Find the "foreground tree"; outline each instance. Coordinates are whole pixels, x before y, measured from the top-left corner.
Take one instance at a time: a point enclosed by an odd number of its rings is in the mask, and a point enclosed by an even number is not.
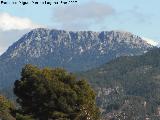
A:
[[[77,81],[75,77],[71,74],[62,69],[48,69],[50,68],[40,69],[31,65],[27,65],[22,69],[21,78],[21,79],[16,81],[15,83],[14,92],[18,98],[17,97],[17,102],[20,104],[21,108],[21,112],[25,115],[30,115],[34,116],[35,119],[44,120],[52,119],[53,120],[98,120],[99,118],[99,110],[96,105],[95,102],[95,93],[91,88],[88,83],[84,80],[81,80]]]
[[[15,120],[15,118],[11,115],[13,114],[11,114],[14,109],[14,105],[8,100],[4,97],[5,96],[0,95],[0,120]]]

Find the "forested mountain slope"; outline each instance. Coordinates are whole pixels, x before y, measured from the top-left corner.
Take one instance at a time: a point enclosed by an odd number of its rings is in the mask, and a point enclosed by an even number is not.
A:
[[[132,56],[120,57],[102,66],[95,69],[90,70],[86,72],[82,72],[77,75],[80,77],[87,78],[97,91],[97,101],[99,106],[101,106],[103,113],[107,120],[109,119],[109,116],[116,119],[120,118],[122,120],[127,117],[127,120],[141,120],[148,117],[154,120],[159,119],[160,107],[160,49],[158,48],[157,48],[150,51],[143,55],[139,56]]]

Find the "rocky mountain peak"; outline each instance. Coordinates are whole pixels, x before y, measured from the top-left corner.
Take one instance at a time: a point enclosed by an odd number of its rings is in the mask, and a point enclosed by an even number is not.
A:
[[[31,64],[36,65],[40,67],[62,67],[72,72],[89,70],[89,69],[97,67],[117,57],[122,56],[127,56],[140,55],[153,47],[153,46],[148,43],[137,36],[127,32],[115,31],[104,31],[100,32],[88,31],[70,31],[50,29],[38,28],[40,29],[35,29],[31,31],[23,36],[16,42],[11,46],[8,49],[0,58],[0,74],[1,78],[0,82],[0,86],[7,86],[14,82],[14,80],[18,79],[22,68],[25,64]]]
[[[91,31],[83,31],[75,32],[71,31],[57,30],[53,29],[53,30],[41,28],[37,28],[39,29],[35,29],[30,32],[26,34],[18,41],[11,46],[4,55],[1,56],[6,56],[12,58],[27,54],[28,57],[31,57],[36,58],[46,54],[58,52],[56,51],[64,48],[76,54],[80,54],[83,52],[88,52],[89,50],[99,52],[99,54],[104,54],[108,52],[111,48],[112,50],[117,49],[115,46],[125,44],[132,48],[145,49],[152,46],[150,45],[139,37],[128,32],[114,31],[93,32]]]

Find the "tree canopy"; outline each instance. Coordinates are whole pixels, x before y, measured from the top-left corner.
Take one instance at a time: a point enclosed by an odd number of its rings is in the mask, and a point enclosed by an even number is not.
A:
[[[95,93],[88,83],[84,80],[76,80],[76,77],[72,74],[64,70],[59,68],[53,69],[48,68],[40,69],[38,67],[30,65],[26,65],[22,70],[21,75],[21,79],[15,81],[14,92],[17,97],[17,101],[20,105],[22,114],[27,115],[32,115],[35,119],[44,120],[50,119],[57,120],[98,120],[99,118],[99,110],[96,105],[95,100]]]

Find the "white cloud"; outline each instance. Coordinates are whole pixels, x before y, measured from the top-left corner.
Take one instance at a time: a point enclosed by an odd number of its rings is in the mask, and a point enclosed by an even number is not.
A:
[[[0,16],[0,55],[6,51],[6,49],[16,41],[22,37],[22,35],[28,32],[32,29],[41,27],[45,27],[44,26],[36,24],[33,22],[28,18],[24,18],[11,15],[7,13],[2,13],[1,11]]]
[[[0,30],[4,31],[11,30],[18,30],[31,29],[41,27],[43,26],[34,23],[29,19],[28,18],[24,18],[13,16],[7,13],[0,13]]]
[[[152,46],[157,46],[158,44],[159,43],[155,42],[156,41],[148,38],[142,37],[143,41],[144,40],[149,44],[154,45]]]
[[[59,7],[55,9],[54,10],[53,18],[57,24],[58,22],[60,26],[61,25],[63,29],[72,30],[84,30],[92,28],[92,26],[98,25],[104,22],[108,16],[113,15],[115,12],[115,10],[109,5],[105,3],[102,3],[96,0],[91,0],[87,2],[80,5],[75,5],[68,7]]]

